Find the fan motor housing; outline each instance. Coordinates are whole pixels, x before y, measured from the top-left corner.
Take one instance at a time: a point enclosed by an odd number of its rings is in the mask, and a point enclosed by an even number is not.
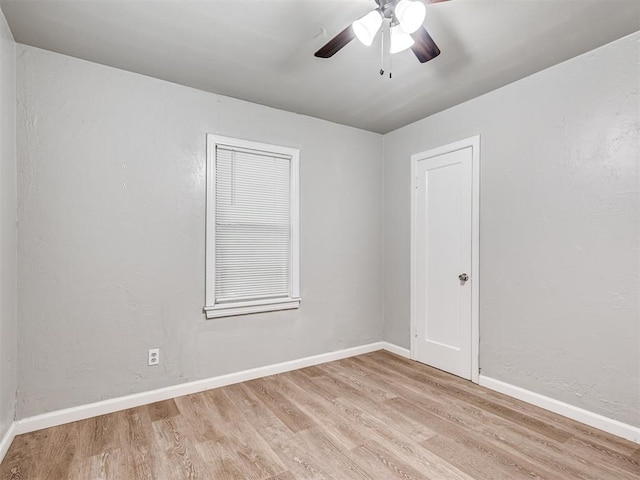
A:
[[[379,7],[379,9],[385,18],[392,20],[395,18],[394,11],[395,6],[398,2],[398,0],[375,0]]]

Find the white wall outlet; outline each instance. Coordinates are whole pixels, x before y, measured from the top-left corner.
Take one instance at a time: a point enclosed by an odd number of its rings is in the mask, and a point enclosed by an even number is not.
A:
[[[148,364],[149,366],[158,365],[160,360],[159,355],[159,348],[155,348],[153,349],[149,349],[148,352]]]

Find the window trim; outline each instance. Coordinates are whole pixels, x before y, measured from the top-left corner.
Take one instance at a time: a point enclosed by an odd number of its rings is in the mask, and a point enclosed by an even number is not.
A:
[[[205,283],[205,303],[204,310],[207,319],[254,313],[298,308],[300,303],[299,288],[299,149],[210,134],[207,134],[206,157],[206,226]],[[245,149],[287,156],[291,158],[291,170],[290,174],[291,190],[291,273],[290,296],[283,298],[219,303],[215,303],[215,245],[216,151],[217,145],[223,145],[234,148]]]

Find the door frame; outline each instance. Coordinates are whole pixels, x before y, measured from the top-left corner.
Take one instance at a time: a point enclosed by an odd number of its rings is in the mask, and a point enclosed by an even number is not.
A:
[[[415,264],[417,257],[417,168],[418,162],[424,160],[470,147],[472,148],[472,212],[471,271],[472,285],[471,300],[472,304],[471,323],[471,381],[479,384],[479,297],[480,283],[479,260],[479,236],[480,224],[479,220],[480,186],[480,134],[468,138],[411,155],[411,236],[410,259],[410,298],[411,358],[415,360],[417,335],[417,320],[416,316],[417,308],[417,271]]]

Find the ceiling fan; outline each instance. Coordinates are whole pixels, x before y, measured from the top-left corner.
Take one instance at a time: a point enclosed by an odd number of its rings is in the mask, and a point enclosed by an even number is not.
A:
[[[390,54],[397,53],[410,48],[422,64],[440,55],[440,50],[422,24],[426,14],[425,4],[419,0],[374,0],[378,6],[373,10],[355,21],[323,46],[314,55],[321,58],[330,58],[354,39],[358,38],[364,45],[370,46],[384,21],[388,22],[390,30]],[[449,0],[427,0],[427,3],[438,3]]]

